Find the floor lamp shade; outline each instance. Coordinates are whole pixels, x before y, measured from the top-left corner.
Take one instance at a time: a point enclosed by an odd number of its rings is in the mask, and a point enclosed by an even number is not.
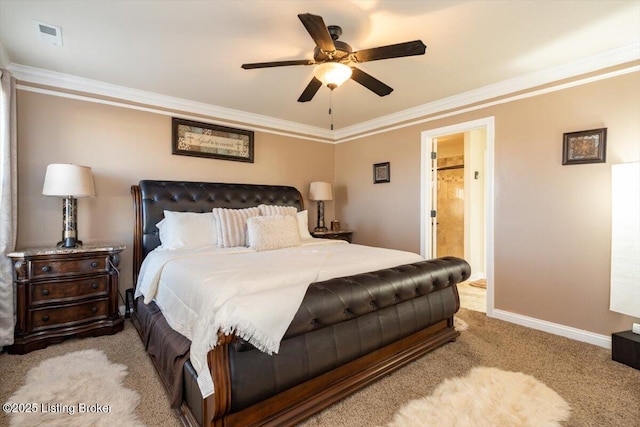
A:
[[[95,187],[92,173],[90,167],[68,164],[49,164],[47,168],[42,193],[43,195],[63,198],[63,222],[62,241],[58,242],[58,246],[67,248],[74,247],[81,243],[77,238],[77,198],[95,196]]]
[[[610,310],[634,317],[640,318],[640,161],[621,164],[612,165],[612,233],[611,266]]]
[[[313,182],[310,184],[309,197],[310,200],[318,201],[318,205],[317,226],[313,231],[320,232],[324,232],[328,231],[324,221],[324,201],[328,200],[332,200],[332,188],[330,183],[326,182]]]

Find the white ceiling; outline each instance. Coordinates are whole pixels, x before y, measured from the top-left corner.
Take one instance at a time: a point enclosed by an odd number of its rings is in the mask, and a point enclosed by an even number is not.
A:
[[[571,64],[584,63],[610,65],[640,58],[640,1],[378,1],[167,1],[60,1],[0,0],[0,60],[13,71],[28,70],[25,66],[211,105],[323,129],[329,129],[330,90],[322,87],[311,102],[298,104],[297,99],[313,75],[311,65],[249,70],[239,68],[243,63],[312,58],[314,43],[297,17],[300,12],[321,15],[327,25],[340,25],[344,31],[341,39],[357,50],[418,39],[427,45],[426,55],[362,63],[358,67],[394,88],[391,95],[381,98],[351,80],[335,90],[332,97],[335,128],[339,130],[426,105],[470,91],[507,82],[526,81],[526,77],[550,75],[549,70],[571,69]],[[33,20],[62,27],[63,47],[57,47],[38,40]]]

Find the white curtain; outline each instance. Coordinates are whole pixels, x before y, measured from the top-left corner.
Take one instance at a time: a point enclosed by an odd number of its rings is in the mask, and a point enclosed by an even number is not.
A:
[[[13,343],[15,320],[12,261],[6,255],[15,249],[17,229],[17,142],[16,119],[16,97],[15,80],[8,71],[0,69],[1,81],[0,104],[0,346],[6,346]]]

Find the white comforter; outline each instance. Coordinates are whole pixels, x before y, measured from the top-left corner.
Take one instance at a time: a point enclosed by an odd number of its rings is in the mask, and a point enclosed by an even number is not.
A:
[[[424,258],[414,253],[349,244],[343,241],[313,239],[305,241],[298,247],[259,252],[243,247],[221,249],[212,247],[169,251],[152,251],[145,259],[141,268],[135,296],[144,296],[145,303],[155,300],[172,328],[191,340],[191,361],[198,375],[198,383],[204,398],[213,393],[214,386],[207,364],[207,352],[216,345],[219,330],[227,334],[234,333],[269,354],[278,352],[281,339],[297,311],[310,283],[419,261]]]

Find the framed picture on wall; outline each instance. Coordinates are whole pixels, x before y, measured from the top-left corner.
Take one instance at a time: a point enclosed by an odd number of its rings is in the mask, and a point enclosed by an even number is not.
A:
[[[254,163],[254,132],[250,131],[191,121],[177,118],[172,119],[172,154],[246,162]]]
[[[378,163],[373,165],[373,172],[374,184],[382,183],[386,183],[390,182],[390,162],[385,162],[383,163]]]
[[[593,163],[604,163],[606,160],[606,142],[607,128],[567,133],[563,133],[563,156],[562,165]]]

